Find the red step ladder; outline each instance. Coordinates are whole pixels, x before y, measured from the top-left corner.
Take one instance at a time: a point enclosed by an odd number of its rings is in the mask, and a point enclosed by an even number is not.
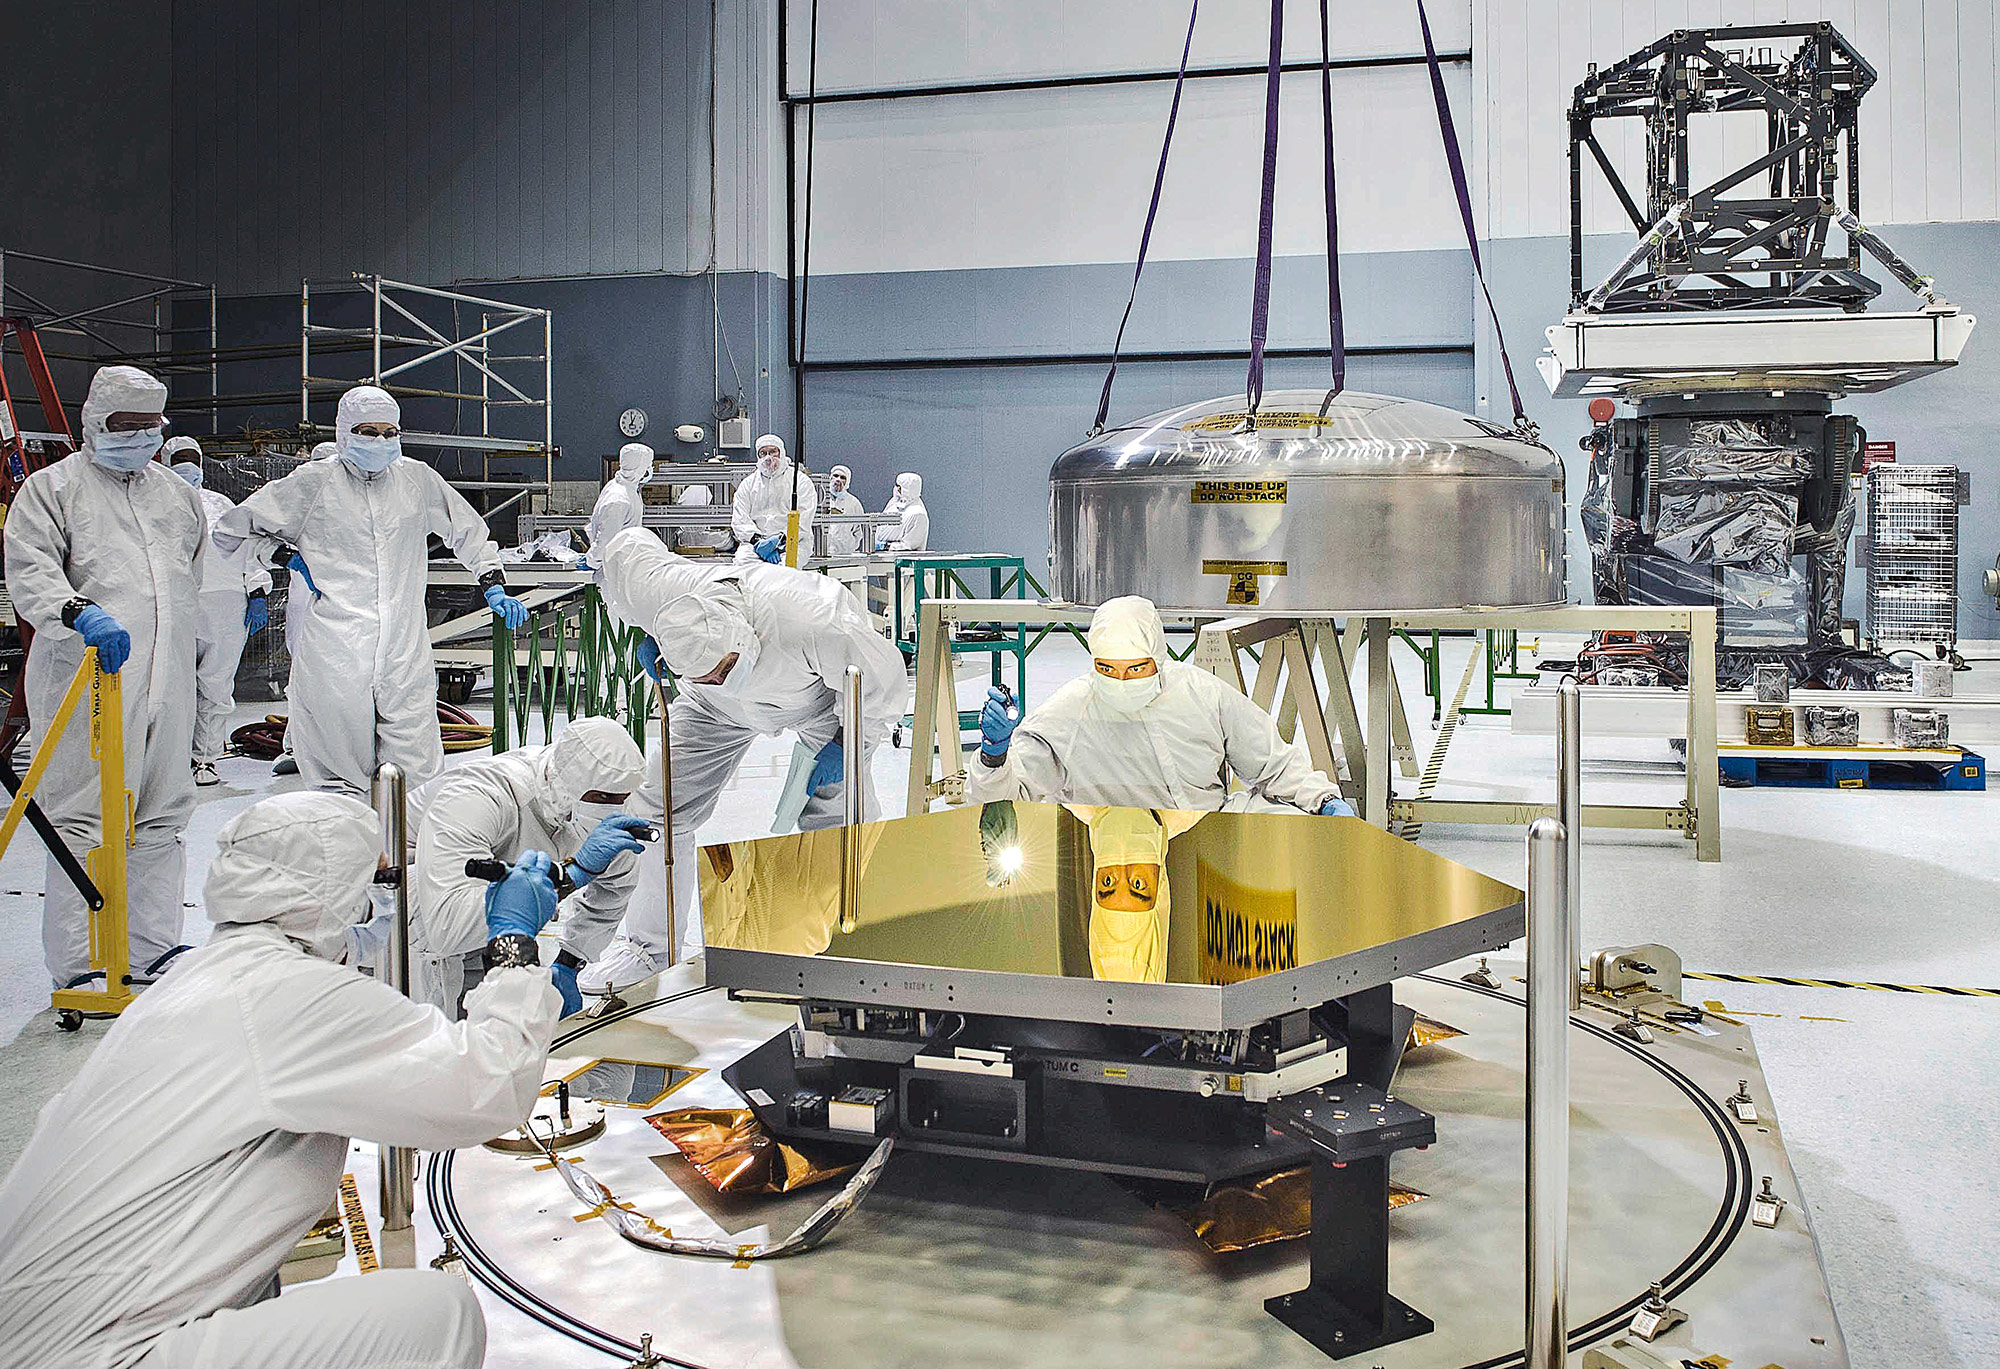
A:
[[[61,443],[70,452],[77,448],[32,320],[0,314],[0,526],[20,486],[31,472],[48,464],[47,447]],[[24,682],[26,654],[33,638],[28,623],[16,620],[23,664],[12,673],[10,701],[0,724],[0,753],[10,754],[28,728]],[[37,430],[23,429],[6,376],[6,344],[10,336],[19,350],[42,408],[43,426]]]
[[[43,447],[60,441],[71,452],[77,448],[33,323],[22,317],[0,315],[0,508],[11,504],[14,494],[29,473],[48,463]],[[7,378],[4,362],[7,342],[10,336],[19,350],[42,408],[43,426],[35,431],[23,428]]]

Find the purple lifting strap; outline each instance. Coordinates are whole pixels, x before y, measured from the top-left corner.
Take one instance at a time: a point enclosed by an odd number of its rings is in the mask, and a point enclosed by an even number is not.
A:
[[[1146,261],[1150,238],[1159,208],[1168,159],[1182,97],[1199,7],[1199,0],[1192,0],[1189,21],[1148,211],[1143,230],[1130,294],[1116,334],[1110,365],[1103,386],[1092,430],[1093,434],[1102,432],[1106,423],[1124,332],[1132,311],[1139,283]]]
[[[1526,423],[1526,415],[1495,305],[1484,275],[1471,204],[1467,177],[1423,0],[1416,1],[1441,134],[1474,269],[1489,310],[1517,423]]]
[[[1281,84],[1284,0],[1272,0],[1267,76],[1259,232],[1250,331],[1250,352],[1246,385],[1247,408],[1253,422],[1261,401],[1264,385],[1264,357],[1268,328]]]
[[[1320,0],[1319,8],[1322,49],[1321,89],[1324,150],[1324,198],[1327,238],[1328,305],[1330,362],[1332,387],[1321,409],[1322,415],[1332,398],[1345,388],[1346,370],[1343,312],[1340,287],[1334,130],[1331,88],[1331,63],[1329,25],[1329,0]]]

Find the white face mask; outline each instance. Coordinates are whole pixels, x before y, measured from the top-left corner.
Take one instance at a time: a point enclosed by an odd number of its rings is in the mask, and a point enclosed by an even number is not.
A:
[[[580,801],[573,806],[572,820],[588,829],[594,829],[599,822],[606,818],[623,814],[626,812],[623,803],[591,802]]]
[[[101,466],[116,472],[128,474],[140,471],[161,449],[164,438],[159,427],[125,432],[106,432],[96,435],[91,442],[91,459]]]
[[[757,459],[759,472],[767,477],[775,476],[780,473],[785,460],[781,454],[770,452],[760,452]]]
[[[1093,672],[1092,683],[1097,697],[1119,712],[1133,714],[1140,712],[1161,694],[1162,682],[1158,674],[1137,678],[1115,679]]]
[[[401,456],[400,438],[372,436],[350,432],[338,453],[358,469],[368,473],[377,473],[385,469]]]

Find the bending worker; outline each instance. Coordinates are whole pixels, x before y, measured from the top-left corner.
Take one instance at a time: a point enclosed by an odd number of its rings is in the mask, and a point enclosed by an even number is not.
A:
[[[641,844],[631,833],[647,829],[647,822],[622,810],[641,777],[645,756],[626,730],[609,718],[595,717],[572,722],[547,746],[519,748],[453,768],[424,785],[411,799],[411,827],[415,842],[415,887],[411,923],[411,952],[417,968],[418,997],[456,1017],[463,990],[480,982],[484,907],[492,885],[466,872],[467,861],[496,859],[509,865],[530,849],[550,853],[576,888],[564,902],[561,947],[550,974],[564,1001],[564,1016],[581,1009],[576,973],[610,944],[632,894]]]
[[[758,565],[707,566],[676,556],[645,530],[631,530],[613,539],[605,561],[605,597],[612,611],[647,634],[639,649],[641,663],[658,680],[670,669],[681,687],[670,714],[673,779],[672,839],[675,843],[674,923],[691,953],[702,948],[693,904],[694,832],[707,822],[754,739],[791,732],[816,755],[798,828],[807,831],[839,825],[842,819],[844,746],[860,745],[864,814],[879,814],[868,776],[871,753],[904,713],[908,689],[900,652],[876,632],[852,592],[826,577],[785,567]],[[581,978],[584,992],[616,991],[656,973],[673,941],[661,900],[647,898],[643,885],[616,945]],[[848,666],[859,666],[862,676],[862,737],[843,737],[840,709]],[[657,753],[652,755],[635,810],[656,815],[662,806]]]
[[[611,481],[605,484],[592,512],[589,525],[590,544],[593,554],[606,545],[613,536],[629,527],[641,526],[643,516],[643,505],[638,492],[639,487],[651,482],[656,455],[651,447],[636,441],[622,445],[618,454],[618,469]]]
[[[1334,781],[1313,768],[1302,744],[1283,740],[1271,715],[1209,672],[1171,660],[1157,607],[1142,597],[1110,599],[1093,613],[1088,638],[1094,665],[1091,673],[1064,685],[1038,708],[1016,721],[1000,688],[991,689],[981,714],[982,743],[977,760],[967,766],[967,792],[972,802],[1018,799],[1189,811],[1277,811],[1353,815]],[[1232,796],[1227,786],[1233,774],[1245,788]]]
[[[810,531],[818,496],[806,471],[787,462],[784,444],[776,435],[767,434],[757,439],[756,450],[757,469],[737,484],[732,503],[732,530],[737,540],[736,561],[759,559],[775,565],[784,562],[789,515],[794,508],[799,512],[801,545],[798,560],[804,561],[811,546]]]
[[[200,585],[196,633],[195,714],[191,760],[195,785],[210,786],[220,783],[215,764],[228,741],[228,724],[233,714],[236,675],[249,634],[262,630],[269,622],[268,597],[273,577],[240,544],[233,554],[212,546],[206,555]],[[237,505],[221,493],[204,488],[200,446],[193,437],[181,436],[168,440],[163,455],[169,460],[186,453],[186,459],[174,462],[171,469],[197,491],[211,535],[221,518]]]
[[[132,799],[131,849],[127,855],[129,949],[133,983],[150,983],[179,950],[185,866],[181,838],[195,803],[189,763],[194,730],[196,602],[208,540],[206,522],[192,488],[152,458],[161,450],[167,388],[133,366],[110,366],[96,371],[81,411],[82,449],[28,476],[7,513],[4,534],[7,585],[17,615],[34,633],[23,676],[33,743],[38,747],[89,646],[97,649],[100,667],[121,679],[124,780]],[[80,858],[101,842],[99,765],[92,755],[87,702],[70,717],[37,797],[72,852]],[[88,915],[82,897],[52,858],[47,865],[42,925],[46,966],[56,987],[77,987],[103,974],[90,968]]]
[[[825,512],[834,515],[861,515],[865,510],[860,501],[850,490],[852,475],[850,468],[844,465],[834,465],[830,472]],[[826,535],[826,547],[828,556],[850,556],[859,554],[866,529],[862,524],[829,526]]]
[[[43,1110],[33,1136],[0,1191],[0,1362],[14,1369],[144,1365],[144,1369],[344,1369],[365,1364],[473,1369],[483,1361],[486,1328],[465,1282],[432,1270],[396,1270],[306,1284],[276,1296],[279,1268],[337,1195],[352,1137],[433,1151],[473,1145],[522,1124],[541,1083],[560,998],[537,967],[535,935],[556,907],[545,855],[525,857],[495,890],[485,917],[487,974],[461,1024],[340,963],[352,924],[366,915],[380,848],[375,814],[348,796],[296,792],[259,801],[223,826],[204,892],[214,935],[114,1023],[66,1090]]]
[[[413,788],[442,769],[443,754],[436,709],[437,686],[425,608],[428,537],[436,534],[479,582],[490,609],[514,628],[526,623],[526,608],[507,593],[500,556],[480,516],[432,467],[401,455],[398,404],[385,390],[365,385],[351,388],[340,398],[336,420],[337,460],[309,462],[252,494],[218,524],[216,543],[225,553],[245,541],[258,561],[289,547],[285,561],[311,598],[311,610],[296,627],[289,732],[302,779],[311,787],[364,794],[381,763],[397,763]]]

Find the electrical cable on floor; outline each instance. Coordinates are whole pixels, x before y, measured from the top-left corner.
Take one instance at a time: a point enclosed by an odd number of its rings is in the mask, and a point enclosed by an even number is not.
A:
[[[1915,985],[1873,981],[1861,981],[1779,976],[1768,976],[1683,970],[1683,978],[1715,982],[1775,986],[1881,991],[1901,993],[2000,998],[2000,988]]]

